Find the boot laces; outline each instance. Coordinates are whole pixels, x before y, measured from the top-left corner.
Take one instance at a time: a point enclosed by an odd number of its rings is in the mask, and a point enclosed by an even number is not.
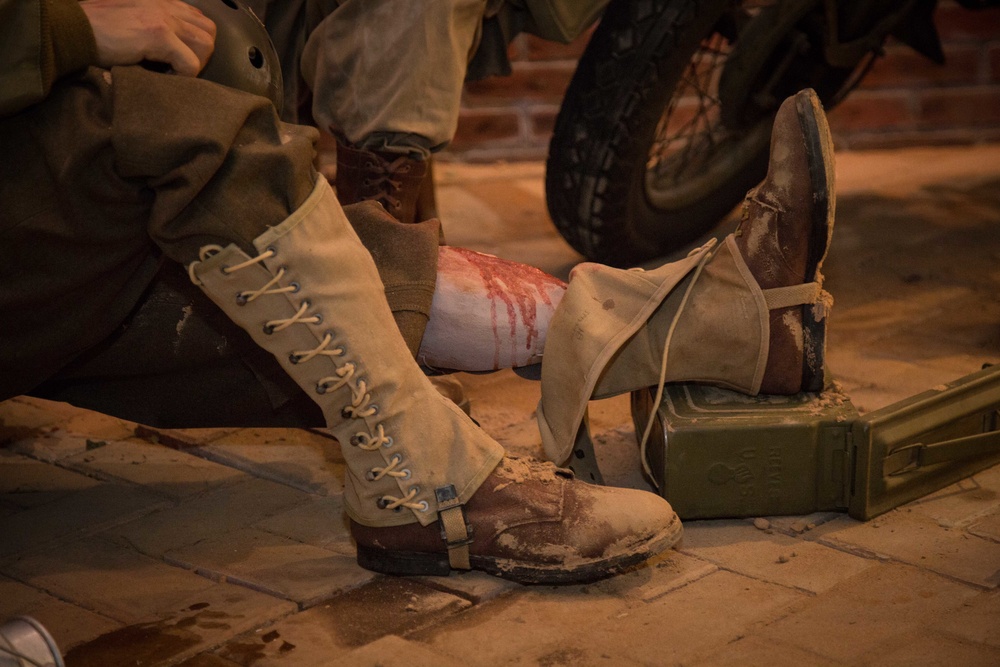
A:
[[[356,373],[356,366],[351,362],[336,366],[335,375],[321,378],[316,385],[316,391],[322,395],[348,385],[351,391],[351,402],[340,411],[344,418],[363,419],[377,414],[378,406],[371,403],[372,396],[364,379],[357,379],[355,383],[349,383]],[[259,289],[240,292],[236,301],[242,305],[265,295],[284,294],[299,291],[299,285],[280,286],[280,282],[285,273],[283,267]],[[311,303],[305,299],[292,317],[266,321],[264,329],[267,334],[284,330],[294,324],[318,324],[323,321],[321,315],[306,315]],[[330,358],[344,356],[345,350],[339,347],[330,348],[334,336],[328,332],[313,350],[296,350],[289,355],[290,361],[295,364],[306,362],[321,356]],[[425,512],[431,509],[426,501],[415,502],[414,498],[419,494],[419,487],[414,486],[402,497],[383,495],[376,504],[383,509],[398,510],[402,508]],[[368,481],[378,481],[386,477],[402,480],[411,477],[410,469],[397,470],[403,459],[397,454],[384,467],[373,467],[367,475]],[[392,444],[392,438],[386,435],[383,426],[379,424],[374,435],[358,432],[352,441],[364,450],[373,451]],[[262,262],[278,254],[272,247],[256,257],[221,269],[227,275]],[[217,245],[206,245],[199,250],[199,262],[193,262],[188,268],[189,276],[194,284],[202,284],[195,272],[197,265],[223,249]],[[391,170],[399,169],[407,158],[399,158],[387,167]]]
[[[265,332],[268,333],[278,332],[296,323],[311,324],[321,323],[322,319],[319,315],[312,315],[306,316],[306,312],[311,305],[309,301],[303,301],[300,305],[296,313],[290,318],[270,320],[265,323]],[[278,294],[281,290],[270,292]]]
[[[333,357],[334,356],[342,356],[345,352],[343,348],[339,347],[327,349],[332,341],[332,334],[326,333],[323,339],[317,347],[311,350],[301,351],[293,351],[290,356],[293,363],[302,363],[310,360],[316,356],[320,355]]]
[[[406,495],[401,498],[389,495],[384,495],[379,499],[378,505],[381,509],[392,510],[397,510],[404,507],[410,509],[425,512],[430,508],[427,501],[413,502],[413,500],[419,492],[419,488],[411,486]]]
[[[383,425],[379,424],[375,430],[375,434],[370,434],[362,431],[355,434],[351,440],[351,444],[356,446],[363,450],[370,451],[377,451],[381,446],[389,447],[393,444],[393,440],[390,436],[386,436]]]
[[[698,262],[669,328],[664,342],[661,363],[660,375],[657,384],[657,391],[652,405],[657,406],[661,404],[666,381],[668,362],[668,353],[674,332],[695,285],[699,278],[704,267],[715,254],[713,250],[718,240],[713,238],[704,245],[691,251],[687,256],[691,257],[699,252],[705,252]],[[647,450],[648,442],[657,413],[655,409],[651,412],[640,441],[640,458],[643,469],[654,487],[659,488],[648,461]]]
[[[399,209],[402,205],[401,199],[397,195],[403,184],[397,175],[409,171],[409,156],[400,156],[391,162],[376,156],[377,160],[370,160],[365,166],[372,171],[373,175],[364,179],[364,185],[369,188],[366,198],[383,202],[388,208]]]
[[[412,475],[409,469],[396,470],[402,463],[402,456],[398,454],[394,454],[387,466],[381,467],[373,467],[369,472],[366,478],[370,481],[378,481],[387,476],[390,476],[399,479],[407,479]]]

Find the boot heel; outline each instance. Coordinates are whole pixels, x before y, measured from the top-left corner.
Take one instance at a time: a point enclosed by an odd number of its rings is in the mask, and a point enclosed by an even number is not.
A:
[[[408,576],[448,576],[451,571],[447,554],[437,554],[406,552],[390,552],[385,550],[358,545],[357,550],[357,561],[360,566],[366,569],[384,574]]]

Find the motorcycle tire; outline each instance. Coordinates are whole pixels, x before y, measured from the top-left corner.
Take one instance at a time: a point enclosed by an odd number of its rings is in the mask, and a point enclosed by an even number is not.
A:
[[[770,82],[772,92],[787,96],[806,86],[815,87],[826,104],[837,100],[853,85],[852,70],[831,70],[819,56],[800,58],[785,41],[799,30],[804,16],[819,3],[799,2],[791,15],[786,8],[766,7],[749,13],[732,0],[612,0],[581,58],[557,118],[546,164],[546,200],[552,220],[565,240],[587,259],[617,266],[634,265],[678,249],[713,228],[766,174],[771,122],[782,97],[761,102],[756,92],[781,60],[788,80]],[[713,118],[703,123],[701,106],[694,114],[705,133],[673,139],[676,151],[665,158],[656,153],[663,149],[666,125],[684,102],[677,92],[694,77],[708,77],[694,86],[712,86]],[[738,62],[725,63],[748,30],[753,36]],[[711,58],[725,49],[727,53],[714,61],[702,62],[705,52]],[[713,132],[723,137],[716,146]]]

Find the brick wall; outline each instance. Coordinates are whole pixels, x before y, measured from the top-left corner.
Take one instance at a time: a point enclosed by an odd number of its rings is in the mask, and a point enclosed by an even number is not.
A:
[[[963,9],[953,0],[942,0],[935,18],[947,60],[944,66],[935,65],[899,43],[888,43],[885,57],[879,59],[857,90],[829,115],[838,148],[856,148],[1000,141],[1000,8],[976,12]],[[509,77],[496,77],[466,85],[457,136],[445,156],[467,160],[536,159],[544,157],[559,104],[586,43],[586,36],[569,45],[559,45],[521,34],[510,47],[514,73]]]

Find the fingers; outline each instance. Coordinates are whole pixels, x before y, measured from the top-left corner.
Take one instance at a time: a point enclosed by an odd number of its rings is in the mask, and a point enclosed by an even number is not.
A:
[[[198,9],[186,3],[180,2],[185,11],[177,16],[178,24],[176,31],[177,36],[187,47],[189,51],[198,61],[197,69],[193,71],[184,70],[174,67],[177,72],[182,74],[195,75],[206,65],[214,50],[217,28],[215,24]]]
[[[148,58],[169,63],[176,73],[189,76],[196,76],[207,63],[214,50],[216,31],[216,25],[198,9],[180,0],[171,0],[162,4],[165,11],[169,13],[165,18],[160,35],[149,43],[150,52],[146,54]]]
[[[175,72],[182,75],[195,76],[204,68],[214,51],[215,39],[215,24],[199,13],[199,16],[207,22],[208,29],[201,23],[189,22],[185,20],[179,21],[169,38],[166,45],[170,47],[163,57],[173,68]]]
[[[213,53],[216,34],[216,25],[198,9],[180,0],[85,0],[79,4],[90,21],[98,51],[98,64],[105,67],[134,64],[146,59],[169,64],[176,73],[193,76],[200,72]]]

